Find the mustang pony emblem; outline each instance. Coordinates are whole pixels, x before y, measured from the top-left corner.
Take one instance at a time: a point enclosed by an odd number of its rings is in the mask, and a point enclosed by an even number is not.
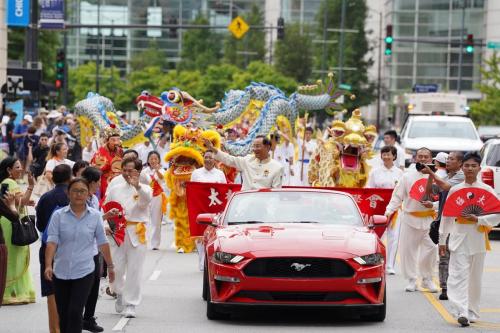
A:
[[[312,264],[307,264],[293,263],[290,267],[294,269],[295,269],[295,271],[299,272],[303,270],[304,268],[312,266],[310,265]]]

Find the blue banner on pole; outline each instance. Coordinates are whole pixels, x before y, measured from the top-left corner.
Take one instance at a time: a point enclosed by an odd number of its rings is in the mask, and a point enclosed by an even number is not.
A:
[[[439,87],[437,84],[415,84],[413,88],[413,92],[418,93],[433,93],[438,91]]]
[[[40,18],[39,23],[41,29],[64,29],[65,25],[64,8],[64,0],[40,0]]]
[[[30,0],[7,0],[6,5],[7,13],[6,17],[7,19],[7,26],[24,27],[28,27],[30,20]]]

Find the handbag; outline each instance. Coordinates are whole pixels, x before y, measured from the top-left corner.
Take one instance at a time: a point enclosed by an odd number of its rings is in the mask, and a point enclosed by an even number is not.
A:
[[[430,238],[434,244],[438,244],[439,242],[439,236],[440,220],[435,220],[430,224],[429,235]]]
[[[29,245],[33,243],[38,240],[39,236],[35,226],[35,216],[27,214],[27,211],[25,207],[26,214],[21,218],[17,220],[12,222],[12,229],[11,244],[18,246],[24,246]]]

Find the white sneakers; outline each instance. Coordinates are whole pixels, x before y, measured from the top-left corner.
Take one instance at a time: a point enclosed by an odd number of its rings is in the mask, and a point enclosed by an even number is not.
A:
[[[135,310],[135,306],[133,305],[127,305],[124,314],[125,318],[135,318],[136,316]]]
[[[395,275],[396,273],[394,269],[392,268],[386,268],[386,274],[389,275]]]
[[[431,279],[426,279],[424,278],[421,285],[422,289],[427,289],[428,292],[434,293],[438,292],[438,289],[434,283]]]
[[[123,303],[122,295],[121,294],[117,294],[116,300],[115,303],[115,309],[117,313],[122,313],[125,307]]]
[[[409,283],[405,288],[405,291],[409,292],[413,292],[416,291],[416,281],[415,279],[411,279],[410,278]]]

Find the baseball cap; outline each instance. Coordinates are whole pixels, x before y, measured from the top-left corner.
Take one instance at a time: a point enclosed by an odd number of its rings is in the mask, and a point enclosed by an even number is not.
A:
[[[448,159],[448,154],[444,152],[439,152],[434,159],[435,160],[441,163],[446,163],[447,157]]]
[[[31,123],[33,122],[33,119],[31,115],[28,114],[24,116],[23,119],[26,120]]]

